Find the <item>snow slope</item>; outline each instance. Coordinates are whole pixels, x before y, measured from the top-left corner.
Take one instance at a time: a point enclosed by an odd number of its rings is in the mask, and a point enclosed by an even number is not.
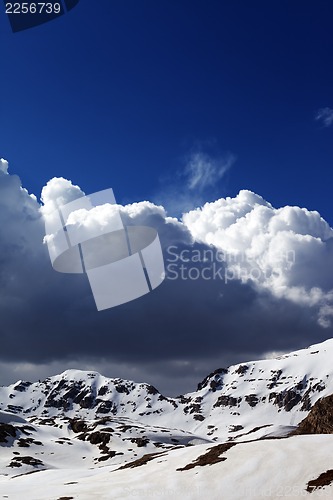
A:
[[[8,477],[0,478],[0,489],[2,496],[14,500],[57,500],[61,498],[85,500],[128,499],[136,498],[142,500],[153,498],[201,500],[206,497],[212,500],[237,500],[267,498],[273,499],[284,498],[294,499],[307,497],[312,500],[322,498],[333,499],[333,486],[329,485],[310,492],[306,491],[310,482],[332,467],[332,456],[333,436],[296,436],[291,438],[278,440],[264,440],[238,444],[221,455],[222,461],[214,464],[197,466],[187,470],[180,470],[196,461],[198,457],[207,454],[208,449],[206,445],[177,449],[152,459],[147,464],[121,470],[110,466],[92,469],[74,469],[68,468],[38,472],[13,478]]]
[[[0,387],[0,494],[6,498],[57,499],[61,497],[85,499],[102,498],[147,498],[161,495],[165,498],[221,498],[221,490],[225,499],[271,497],[297,498],[304,496],[333,498],[333,491],[330,485],[312,492],[306,491],[308,482],[333,467],[329,451],[333,444],[331,435],[295,436],[284,438],[308,413],[318,399],[333,393],[333,339],[274,359],[243,363],[215,371],[199,383],[197,391],[175,398],[167,398],[150,385],[118,379],[109,379],[97,373],[71,370],[37,383],[20,381],[8,387]],[[196,467],[178,470],[207,454]]]

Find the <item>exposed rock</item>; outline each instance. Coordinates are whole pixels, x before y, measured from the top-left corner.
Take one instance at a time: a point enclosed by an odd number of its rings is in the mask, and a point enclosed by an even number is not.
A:
[[[31,383],[32,382],[22,381],[20,382],[14,386],[14,390],[21,392],[22,392],[26,391],[27,387],[28,387],[33,384]]]
[[[95,401],[100,403],[97,410],[97,413],[107,414],[108,413],[117,414],[117,405],[110,400],[99,402],[101,401],[97,400]]]
[[[241,425],[233,425],[231,426],[230,427],[230,432],[237,432],[245,428]]]
[[[309,388],[305,393],[302,398],[302,405],[300,409],[302,411],[310,411],[312,405],[311,402],[310,396],[311,388]]]
[[[200,404],[195,403],[191,403],[193,404],[187,406],[183,409],[186,414],[191,413],[189,414],[196,413],[197,413],[201,411],[201,407]]]
[[[236,436],[236,438],[239,438],[244,436],[247,435],[254,433],[263,428],[269,427],[273,424],[265,424],[267,425],[257,426],[250,430],[244,433],[242,433]],[[236,439],[233,437],[229,439]]]
[[[213,408],[223,406],[227,406],[231,407],[236,406],[240,403],[242,398],[237,398],[230,396],[223,395],[219,397],[213,406]]]
[[[128,463],[122,466],[115,470],[122,470],[128,468],[134,468],[140,466],[145,465],[150,461],[159,456],[162,456],[162,453],[149,453],[151,454],[146,454],[142,456],[142,457],[138,459]]]
[[[8,404],[6,410],[7,411],[11,413],[18,414],[22,413],[23,409],[23,407],[18,405],[12,405]]]
[[[117,453],[116,451],[109,450],[105,452],[102,453],[106,453],[97,459],[99,460],[97,461],[105,461],[110,459],[118,455],[123,455],[122,451]]]
[[[327,471],[323,473],[317,478],[308,482],[307,485],[306,491],[310,493],[318,489],[321,489],[322,487],[330,485],[333,481],[333,470],[327,470]]]
[[[227,451],[237,443],[224,443],[215,446],[211,448],[205,454],[201,455],[193,462],[181,468],[175,469],[178,471],[183,471],[191,469],[198,466],[212,465],[222,461],[226,460],[226,457],[221,457],[219,456]]]
[[[193,418],[198,421],[202,421],[206,419],[205,418],[203,415],[199,414],[195,414],[194,416],[193,414]]]
[[[181,395],[176,398],[180,401],[181,404],[187,404],[191,402],[192,401],[191,397]]]
[[[330,395],[321,399],[315,403],[309,414],[301,421],[296,430],[290,434],[329,434],[333,433],[333,395]]]
[[[144,437],[142,438],[130,438],[130,441],[133,443],[137,444],[138,447],[144,447],[149,443],[149,439]]]
[[[271,389],[277,385],[277,381],[278,381],[282,374],[282,370],[271,370],[272,375],[271,382],[267,387],[269,389]]]
[[[9,467],[21,467],[23,464],[28,465],[34,466],[44,465],[42,461],[37,459],[33,457],[28,456],[25,456],[21,457],[14,457],[12,461],[9,465]]]
[[[203,381],[199,383],[197,387],[197,391],[198,391],[206,387],[210,381],[210,379],[214,378],[215,375],[219,375],[228,373],[228,370],[223,368],[220,368],[216,370],[203,379]]]
[[[245,400],[251,407],[255,407],[259,402],[259,401],[258,397],[254,394],[250,394],[252,395],[247,395],[245,396]]]
[[[240,375],[240,376],[244,375],[248,370],[250,368],[246,365],[239,365],[239,366],[235,371],[235,373]]]
[[[87,436],[87,440],[90,441],[91,444],[99,444],[101,443],[105,445],[105,444],[109,443],[111,437],[109,433],[108,433],[96,431]]]
[[[70,426],[73,431],[73,432],[77,433],[86,432],[88,429],[88,427],[86,423],[82,420],[74,419],[70,419]]]
[[[0,443],[8,443],[7,437],[11,437],[15,438],[17,433],[16,429],[13,425],[2,423],[0,423]]]
[[[98,396],[103,396],[108,393],[108,389],[109,390],[107,386],[102,386],[99,390],[98,392]]]
[[[296,389],[289,389],[278,393],[272,392],[269,396],[269,401],[273,401],[273,404],[277,405],[279,408],[283,408],[287,411],[289,411],[301,401],[301,396]]]
[[[124,384],[117,384],[115,387],[116,391],[119,393],[124,393],[128,395],[130,392],[130,391],[126,385]]]
[[[18,441],[18,446],[21,447],[30,447],[30,445],[35,441],[31,438],[20,438]]]
[[[151,385],[147,385],[146,390],[147,388],[147,393],[153,395],[155,395],[159,393],[159,392],[155,387]]]
[[[220,381],[214,380],[213,379],[210,383],[210,387],[212,391],[213,392],[214,392],[218,389],[220,385]]]

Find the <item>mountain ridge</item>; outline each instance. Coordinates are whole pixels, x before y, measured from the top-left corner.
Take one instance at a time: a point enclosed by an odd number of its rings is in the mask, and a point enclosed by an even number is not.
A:
[[[243,433],[253,430],[253,419],[262,425],[283,426],[297,425],[310,410],[318,399],[333,392],[333,370],[330,360],[333,355],[333,340],[330,339],[322,343],[272,359],[246,362],[215,370],[200,382],[196,391],[176,397],[167,397],[162,394],[152,385],[118,378],[107,378],[95,371],[69,370],[40,382],[31,383],[21,380],[7,387],[0,387],[0,410],[24,417],[34,417],[47,418],[58,416],[88,419],[100,418],[106,415],[123,416],[148,424],[154,423],[158,416],[160,425],[174,424],[178,428],[201,434],[203,438],[225,440],[235,436],[235,428],[241,429]]]
[[[264,496],[297,498],[311,494],[311,499],[322,498],[322,490],[330,498],[333,491],[328,455],[332,444],[332,435],[304,436],[304,432],[330,431],[330,422],[326,414],[330,412],[333,390],[333,339],[321,343],[272,359],[246,362],[213,371],[199,383],[196,391],[173,398],[165,397],[152,385],[116,378],[110,379],[94,371],[69,370],[35,383],[20,380],[9,386],[0,388],[0,490],[10,498],[26,498],[30,500],[89,499],[97,497],[111,499],[138,497],[143,500],[152,495],[163,494],[165,498],[181,498],[201,499],[206,491],[213,500],[221,498],[221,483],[228,499],[258,498]],[[40,479],[30,472],[39,472],[52,486],[52,493],[40,487]],[[287,469],[281,458],[291,456]],[[146,487],[137,487],[143,480]],[[293,456],[298,456],[296,468]],[[261,463],[258,470],[252,464]]]

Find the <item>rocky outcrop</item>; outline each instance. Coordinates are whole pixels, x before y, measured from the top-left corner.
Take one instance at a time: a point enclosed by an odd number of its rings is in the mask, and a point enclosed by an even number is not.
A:
[[[197,387],[197,391],[199,391],[203,389],[204,388],[209,387],[214,393],[217,389],[222,387],[222,380],[221,375],[228,373],[228,370],[224,368],[218,368],[203,379],[203,381],[199,383]]]
[[[330,395],[319,400],[315,404],[305,419],[301,421],[296,430],[291,433],[292,435],[301,434],[329,434],[333,433],[333,395]]]
[[[9,424],[4,423],[0,423],[0,443],[7,443],[9,437],[15,438],[16,436],[16,430],[14,426]]]

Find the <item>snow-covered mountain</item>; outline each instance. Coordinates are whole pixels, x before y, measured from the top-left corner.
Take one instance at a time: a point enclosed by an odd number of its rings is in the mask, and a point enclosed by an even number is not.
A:
[[[156,424],[176,428],[200,434],[203,438],[222,440],[252,431],[253,427],[262,426],[295,425],[304,417],[319,398],[333,393],[333,339],[274,359],[248,362],[232,366],[227,369],[218,369],[199,383],[197,391],[173,398],[163,396],[151,385],[118,379],[109,379],[96,372],[69,370],[40,382],[33,383],[21,381],[7,387],[0,387],[0,410],[26,418],[37,417],[41,418],[60,417],[87,419],[100,419],[105,416],[126,417],[144,424]]]
[[[215,371],[198,384],[197,391],[174,398],[165,397],[151,385],[118,379],[109,379],[96,372],[68,370],[59,375],[34,383],[20,381],[7,387],[0,387],[0,491],[9,492],[16,481],[8,482],[13,476],[30,481],[26,474],[33,471],[54,472],[56,477],[81,477],[87,481],[101,469],[116,472],[119,477],[130,476],[143,465],[154,471],[161,467],[156,465],[163,462],[178,464],[174,471],[188,471],[206,464],[221,468],[226,454],[234,456],[237,450],[258,450],[266,456],[269,446],[283,447],[279,438],[288,436],[308,414],[318,400],[333,393],[333,339],[274,359],[248,362]],[[308,436],[296,435],[287,439],[288,443],[307,443]],[[32,500],[57,498],[33,493]],[[71,498],[96,498],[91,495]],[[119,498],[116,496],[105,496],[97,498]],[[214,498],[214,489],[209,497]],[[239,498],[234,495],[227,498]]]

